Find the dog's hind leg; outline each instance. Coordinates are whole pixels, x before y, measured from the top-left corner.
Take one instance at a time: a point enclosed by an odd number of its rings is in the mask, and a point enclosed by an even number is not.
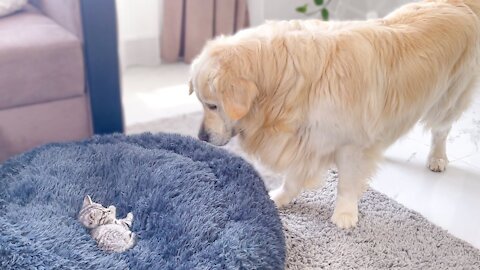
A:
[[[337,194],[335,210],[331,219],[339,228],[348,228],[355,227],[358,221],[358,202],[361,196],[367,188],[367,183],[369,178],[373,173],[376,167],[377,161],[381,156],[379,151],[372,149],[364,149],[354,146],[346,146],[336,151],[335,160],[338,170],[339,177],[337,189]]]
[[[445,170],[448,163],[448,158],[446,154],[446,142],[449,132],[451,128],[451,125],[443,128],[436,128],[432,129],[431,149],[428,157],[427,166],[431,171],[436,172],[442,172]]]
[[[431,129],[432,138],[431,139],[431,147],[427,162],[427,167],[434,172],[444,172],[449,162],[446,152],[446,146],[447,138],[453,124],[462,114],[468,107],[471,101],[475,82],[475,78],[469,81],[465,79],[468,83],[465,85],[454,85],[449,91],[449,95],[432,110],[431,115],[427,115],[427,119],[426,123]],[[458,92],[459,88],[464,91]],[[455,92],[460,94],[455,96]],[[440,120],[438,116],[441,116]]]

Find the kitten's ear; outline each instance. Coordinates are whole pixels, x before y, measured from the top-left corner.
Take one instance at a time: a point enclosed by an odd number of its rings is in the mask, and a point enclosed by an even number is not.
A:
[[[84,198],[83,203],[83,207],[85,207],[92,204],[93,203],[91,197],[88,195],[87,194]]]

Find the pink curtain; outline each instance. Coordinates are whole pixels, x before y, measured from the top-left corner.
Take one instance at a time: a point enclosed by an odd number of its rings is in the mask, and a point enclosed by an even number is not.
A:
[[[164,6],[163,23],[161,41],[161,56],[163,61],[168,62],[176,62],[182,60],[189,64],[200,52],[206,42],[217,35],[226,34],[232,34],[241,29],[249,25],[247,4],[247,0],[164,0]]]

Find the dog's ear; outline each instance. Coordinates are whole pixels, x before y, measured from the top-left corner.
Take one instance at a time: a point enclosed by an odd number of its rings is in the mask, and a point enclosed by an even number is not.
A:
[[[222,99],[223,103],[224,109],[228,116],[233,120],[239,120],[244,117],[248,114],[258,93],[258,90],[256,86],[253,82],[245,80],[239,80],[235,82],[232,82],[232,86],[229,91],[225,92]]]
[[[257,56],[257,52],[262,45],[259,41],[255,40],[236,44],[233,46],[227,43],[222,46],[217,46],[216,50],[212,52],[212,57],[218,58],[218,68],[214,77],[214,88],[223,106],[223,108],[229,118],[235,121],[245,117],[250,111],[255,100],[259,93],[256,83],[250,79],[255,72],[252,71]]]
[[[189,83],[189,95],[192,95],[194,91],[194,89],[193,84],[191,79],[190,78],[188,85]]]
[[[233,78],[230,76],[225,76],[222,78],[217,78],[215,87],[219,93],[223,108],[225,112],[229,118],[235,121],[239,120],[244,117],[248,114],[252,106],[254,101],[258,94],[258,90],[255,83],[245,79],[239,78]]]

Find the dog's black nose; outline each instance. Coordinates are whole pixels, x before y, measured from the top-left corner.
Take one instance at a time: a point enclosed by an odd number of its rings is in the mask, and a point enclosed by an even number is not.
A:
[[[207,142],[209,142],[209,135],[205,130],[203,126],[202,126],[199,131],[198,136],[199,140]]]

